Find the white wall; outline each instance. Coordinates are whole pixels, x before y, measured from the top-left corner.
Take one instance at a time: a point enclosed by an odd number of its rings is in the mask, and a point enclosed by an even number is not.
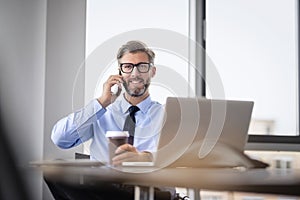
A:
[[[47,5],[47,23],[46,52],[45,95],[44,147],[44,159],[69,158],[74,158],[75,152],[82,152],[82,146],[66,150],[60,149],[53,144],[50,138],[52,128],[56,121],[84,105],[84,74],[80,70],[80,65],[84,62],[85,56],[85,0],[48,0]],[[48,188],[44,186],[43,200],[48,199],[50,195]]]
[[[55,146],[50,139],[50,135],[52,128],[56,121],[77,109],[83,106],[84,82],[84,74],[80,72],[78,77],[76,77],[81,64],[84,62],[85,54],[85,0],[48,0],[47,9],[47,30],[46,53],[45,101],[45,122],[44,159],[50,159],[57,158],[57,154],[62,158],[74,157],[74,151],[80,151],[80,149],[62,150]]]

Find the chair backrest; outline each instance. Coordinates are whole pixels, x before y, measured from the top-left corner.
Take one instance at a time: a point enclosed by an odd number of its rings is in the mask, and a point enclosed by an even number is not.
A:
[[[85,154],[76,152],[75,155],[75,159],[90,159],[90,155]]]

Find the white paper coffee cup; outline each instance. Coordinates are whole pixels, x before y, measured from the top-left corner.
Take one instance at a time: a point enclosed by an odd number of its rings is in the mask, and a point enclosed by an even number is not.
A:
[[[109,146],[109,159],[111,164],[112,159],[115,155],[115,152],[118,147],[124,144],[128,143],[128,139],[129,135],[128,131],[107,131],[106,134],[107,140],[108,138]]]

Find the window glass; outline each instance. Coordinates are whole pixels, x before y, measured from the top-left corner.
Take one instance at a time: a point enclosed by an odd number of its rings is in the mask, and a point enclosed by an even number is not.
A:
[[[249,133],[251,134],[276,135],[298,135],[298,91],[297,34],[297,1],[293,0],[210,0],[206,2],[206,17],[207,21],[206,48],[208,55],[214,63],[221,77],[225,92],[225,98],[229,99],[250,100],[254,101],[254,108]],[[210,74],[207,74],[207,78],[210,79]],[[209,97],[209,88],[206,89]]]

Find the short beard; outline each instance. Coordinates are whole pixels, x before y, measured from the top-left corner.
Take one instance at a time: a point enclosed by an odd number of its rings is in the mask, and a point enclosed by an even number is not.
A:
[[[150,81],[148,79],[146,84],[145,82],[143,89],[135,88],[133,91],[128,88],[128,86],[127,82],[124,81],[123,84],[123,86],[128,94],[133,97],[139,97],[145,94],[145,93],[148,89],[150,85]]]

